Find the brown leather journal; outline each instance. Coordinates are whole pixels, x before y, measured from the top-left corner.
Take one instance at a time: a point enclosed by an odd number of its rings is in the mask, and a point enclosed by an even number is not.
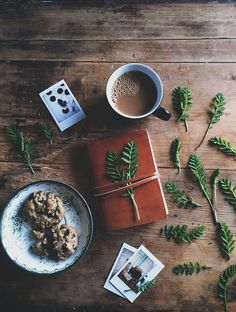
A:
[[[141,130],[95,141],[88,144],[88,151],[93,179],[94,187],[94,194],[96,197],[96,209],[98,209],[98,214],[104,226],[107,230],[112,230],[126,228],[153,222],[165,218],[168,212],[161,184],[153,154],[149,135],[147,130]],[[129,141],[135,141],[138,149],[138,169],[135,177],[130,182],[134,190],[136,203],[137,203],[140,215],[140,221],[136,218],[131,200],[128,196],[122,196],[125,191],[119,189],[126,185],[125,182],[117,183],[112,182],[106,172],[105,161],[108,150],[112,149],[120,154]]]

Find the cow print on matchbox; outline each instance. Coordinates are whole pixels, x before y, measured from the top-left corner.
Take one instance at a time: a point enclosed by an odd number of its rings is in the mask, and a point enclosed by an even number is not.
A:
[[[61,131],[65,130],[73,125],[77,122],[85,118],[85,114],[77,100],[75,98],[65,81],[62,80],[47,89],[43,91],[39,94],[41,98],[45,104]]]

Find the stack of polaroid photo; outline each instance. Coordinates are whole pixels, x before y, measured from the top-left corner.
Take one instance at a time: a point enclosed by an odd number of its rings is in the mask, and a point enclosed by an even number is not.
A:
[[[137,249],[125,243],[124,243],[121,248],[112,268],[104,285],[104,288],[128,300],[132,303],[142,292],[140,290],[145,283],[153,280],[165,266],[149,251],[142,245]]]

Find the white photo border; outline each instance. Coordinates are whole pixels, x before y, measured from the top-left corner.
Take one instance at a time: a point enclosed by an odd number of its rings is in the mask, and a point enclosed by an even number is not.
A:
[[[110,281],[113,271],[116,266],[116,265],[119,260],[122,253],[124,249],[128,249],[130,251],[134,253],[137,251],[137,248],[134,247],[126,243],[123,243],[118,254],[114,263],[106,280],[104,286],[104,288],[116,294],[117,295],[121,296],[121,297],[126,299],[126,298],[123,294],[119,292],[119,290],[110,283]]]
[[[39,93],[39,95],[46,106],[57,125],[61,131],[63,131],[72,126],[76,123],[85,118],[86,118],[86,116],[78,101],[77,101],[72,92],[67,84],[64,79],[63,79],[58,82],[54,84],[45,90]],[[44,97],[44,95],[48,93],[53,87],[53,89],[60,86],[63,82],[68,90],[69,90],[72,97],[76,105],[79,107],[80,111],[67,118],[61,122],[58,122],[53,113],[50,107],[46,101]]]
[[[147,275],[149,281],[155,278],[164,267],[164,264],[158,260],[155,256],[142,245],[141,245],[133,255],[124,265],[115,275],[110,281],[125,297],[132,303],[141,293],[141,292],[136,293],[125,283],[121,280],[118,276],[128,263],[131,262],[138,252],[141,251],[145,253],[156,265],[153,269],[150,270]],[[127,289],[131,289],[128,292]]]

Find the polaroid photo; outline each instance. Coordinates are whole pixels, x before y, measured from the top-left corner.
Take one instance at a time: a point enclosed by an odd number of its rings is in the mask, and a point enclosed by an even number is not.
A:
[[[62,131],[70,127],[79,121],[85,118],[86,116],[80,105],[76,99],[65,81],[66,80],[61,80],[52,86],[43,91],[39,94],[41,98],[45,104],[59,128]]]
[[[110,282],[132,303],[141,293],[138,289],[142,284],[155,278],[158,273],[165,267],[151,252],[149,252],[142,244],[133,255],[119,271],[111,278]]]
[[[105,282],[104,287],[106,289],[126,299],[126,297],[115,288],[110,282],[110,280],[121,268],[130,258],[135,252],[137,249],[128,244],[124,243],[123,244],[114,263],[108,276]]]

